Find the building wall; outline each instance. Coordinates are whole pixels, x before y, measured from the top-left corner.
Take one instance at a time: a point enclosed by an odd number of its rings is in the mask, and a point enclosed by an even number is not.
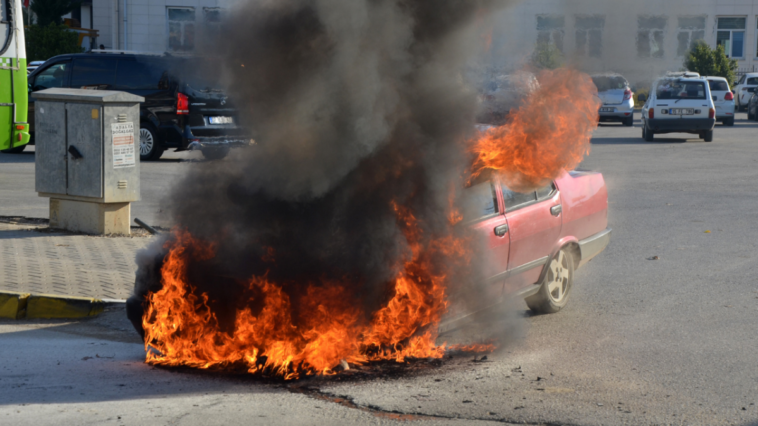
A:
[[[626,1],[594,0],[532,0],[518,3],[498,13],[492,20],[493,43],[490,52],[493,65],[509,71],[527,62],[538,39],[562,42],[566,61],[588,72],[614,71],[625,75],[632,83],[646,84],[662,73],[682,69],[684,58],[680,48],[680,41],[685,44],[691,39],[700,37],[714,48],[717,42],[717,17],[746,17],[746,27],[744,31],[744,57],[737,60],[741,70],[758,68],[758,35],[756,29],[758,25],[758,0],[648,0]],[[594,51],[588,52],[591,43]]]
[[[169,33],[168,12],[169,8],[187,8],[194,11],[194,32],[195,44],[202,41],[202,33],[204,28],[205,10],[218,8],[225,0],[126,0],[126,22],[124,22],[124,0],[93,0],[93,12],[94,28],[98,30],[100,35],[98,42],[108,49],[140,51],[160,53],[172,50],[169,44]],[[124,26],[126,26],[126,37],[124,33]]]

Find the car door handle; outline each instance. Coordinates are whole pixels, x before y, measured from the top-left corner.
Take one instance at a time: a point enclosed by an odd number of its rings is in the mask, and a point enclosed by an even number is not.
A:
[[[494,232],[496,236],[501,237],[505,235],[508,232],[509,228],[507,224],[503,224],[505,225],[501,225],[494,228]]]
[[[558,216],[561,214],[562,210],[562,205],[559,204],[550,208],[550,211],[552,215],[557,217]]]

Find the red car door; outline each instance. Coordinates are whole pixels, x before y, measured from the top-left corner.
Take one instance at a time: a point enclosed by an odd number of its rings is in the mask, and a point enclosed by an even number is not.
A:
[[[512,292],[536,283],[549,256],[559,240],[562,226],[561,201],[561,195],[553,183],[534,192],[524,194],[513,192],[503,185],[501,186],[510,237],[510,247],[508,265],[508,277],[505,284],[506,291]]]
[[[450,294],[453,298],[466,300],[466,293],[477,294],[473,301],[489,300],[496,301],[503,295],[503,282],[507,271],[509,247],[509,236],[508,227],[502,205],[502,200],[496,186],[490,180],[470,186],[464,191],[463,214],[465,225],[471,229],[478,244],[476,248],[475,263],[477,276],[473,280],[477,286],[481,286],[475,293],[465,289],[457,294]],[[483,293],[487,298],[482,298]],[[450,289],[455,293],[455,289]]]

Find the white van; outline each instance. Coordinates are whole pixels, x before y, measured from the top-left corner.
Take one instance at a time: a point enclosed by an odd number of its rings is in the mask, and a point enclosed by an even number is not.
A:
[[[647,141],[653,141],[655,134],[676,133],[688,133],[697,134],[707,142],[712,142],[716,117],[716,112],[708,81],[703,77],[688,78],[684,77],[664,77],[655,81],[651,89],[649,98],[639,97],[646,102],[642,109],[642,136]]]

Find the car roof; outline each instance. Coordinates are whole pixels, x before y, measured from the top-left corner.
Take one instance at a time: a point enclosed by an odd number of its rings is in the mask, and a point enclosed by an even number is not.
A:
[[[707,76],[706,79],[711,80],[718,80],[727,81],[724,77],[716,76]]]
[[[758,73],[746,73],[745,76],[748,77],[753,77],[758,76]]]

